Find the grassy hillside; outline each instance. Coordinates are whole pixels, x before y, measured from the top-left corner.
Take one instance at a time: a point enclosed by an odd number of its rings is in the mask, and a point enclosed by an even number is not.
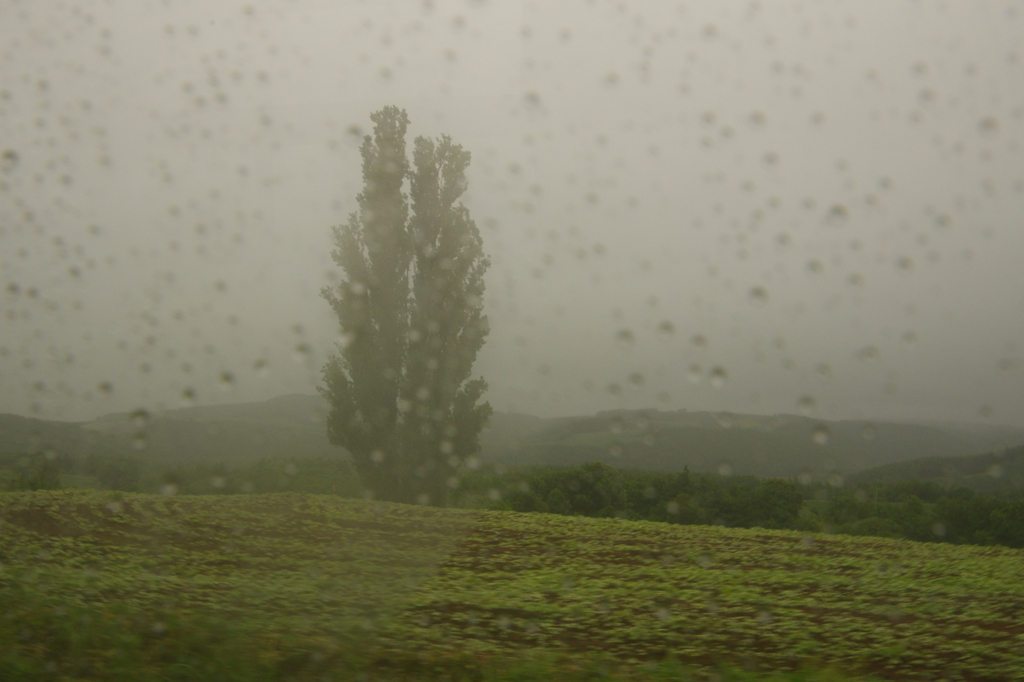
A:
[[[0,642],[0,679],[63,679],[589,679],[587,671],[619,679],[672,679],[668,664],[651,667],[647,662],[668,657],[701,669],[720,663],[764,671],[835,665],[853,676],[871,672],[885,679],[1012,680],[1024,667],[1019,614],[1024,611],[1024,552],[1006,549],[928,545],[902,541],[498,512],[434,509],[298,494],[223,497],[123,495],[80,491],[0,493]]]

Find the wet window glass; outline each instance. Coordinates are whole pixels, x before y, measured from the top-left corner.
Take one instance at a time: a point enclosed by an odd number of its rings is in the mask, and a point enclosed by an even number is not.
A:
[[[1024,229],[1024,8],[1015,2],[925,3],[519,1],[42,3],[0,4],[0,601],[15,604],[0,619],[0,641],[19,641],[0,673],[108,678],[177,661],[210,675],[328,678],[349,663],[368,675],[426,674],[413,650],[517,661],[543,650],[547,675],[627,675],[638,665],[790,671],[803,662],[911,679],[1006,679],[1023,665],[1007,603],[1024,609],[1024,576],[1012,560],[1024,543]],[[276,626],[256,616],[289,595],[288,571],[304,577]],[[945,638],[936,613],[994,634]],[[985,550],[993,553],[985,584],[964,585]],[[197,654],[186,643],[219,631]],[[979,613],[959,619],[969,592]]]

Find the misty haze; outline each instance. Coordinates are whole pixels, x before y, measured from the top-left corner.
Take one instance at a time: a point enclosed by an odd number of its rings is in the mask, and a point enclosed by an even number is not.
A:
[[[1021,679],[1024,521],[1024,8],[1014,2],[499,2],[495,0],[46,3],[0,0],[0,595],[0,679],[435,679],[488,679],[506,666],[512,679],[659,679],[814,669],[889,679]],[[979,636],[956,601],[974,599]]]

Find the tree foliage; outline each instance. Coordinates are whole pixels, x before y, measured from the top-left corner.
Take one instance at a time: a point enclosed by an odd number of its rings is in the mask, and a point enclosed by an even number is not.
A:
[[[443,504],[449,481],[479,448],[478,435],[492,411],[488,403],[479,403],[488,385],[482,378],[472,379],[472,366],[488,332],[487,317],[482,313],[483,277],[489,265],[477,227],[460,199],[467,187],[465,172],[471,155],[445,135],[436,141],[420,137],[415,140],[412,167],[407,160],[405,137],[409,121],[406,112],[391,105],[371,115],[375,133],[366,136],[361,147],[364,189],[357,197],[359,209],[346,224],[333,228],[334,244],[333,258],[345,274],[339,286],[321,291],[339,319],[343,341],[323,369],[322,395],[332,404],[328,422],[329,441],[348,450],[366,488],[375,497],[392,501]]]

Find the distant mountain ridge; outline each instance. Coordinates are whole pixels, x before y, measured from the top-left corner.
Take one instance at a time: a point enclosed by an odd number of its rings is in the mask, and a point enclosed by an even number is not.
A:
[[[784,477],[850,474],[875,467],[929,457],[943,458],[976,454],[1024,444],[1024,429],[1000,426],[879,422],[866,420],[828,421],[795,415],[758,415],[703,411],[614,410],[581,417],[545,418],[513,413],[495,413],[488,428],[481,435],[481,461],[498,464],[570,466],[600,460],[621,468],[675,471],[684,469]],[[51,449],[63,454],[130,454],[158,464],[214,463],[240,464],[270,457],[345,457],[344,451],[330,444],[326,436],[327,401],[317,395],[293,394],[258,402],[188,407],[156,413],[118,413],[79,423],[49,421],[0,414],[0,452],[32,452]]]
[[[951,457],[930,457],[884,465],[859,472],[850,477],[850,483],[885,483],[906,480],[930,481],[946,487],[965,487],[983,494],[997,494],[1003,491],[1024,489],[1024,445],[979,454]]]
[[[947,457],[969,455],[1024,443],[1024,429],[1000,426],[942,424],[933,426],[865,420],[829,421],[789,414],[757,415],[716,412],[638,410],[602,411],[594,416],[542,420],[510,443],[491,442],[484,452],[485,458],[513,465],[577,465],[590,461],[602,461],[620,468],[675,471],[683,469],[787,478],[807,474],[818,477],[852,473],[876,466],[927,457]]]

